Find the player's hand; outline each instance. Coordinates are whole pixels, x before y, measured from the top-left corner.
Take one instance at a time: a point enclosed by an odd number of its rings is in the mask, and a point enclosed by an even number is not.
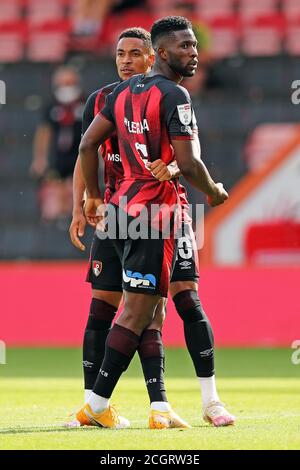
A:
[[[224,188],[222,183],[217,183],[215,186],[214,194],[207,196],[207,200],[210,206],[214,207],[215,206],[222,204],[227,200],[229,196],[225,189]]]
[[[88,223],[93,227],[96,228],[98,224],[102,221],[105,215],[105,206],[103,200],[100,198],[95,198],[87,197],[87,198],[84,205],[84,214]]]
[[[73,211],[73,215],[71,223],[69,229],[69,233],[72,244],[77,248],[82,251],[85,251],[85,245],[80,241],[79,237],[83,237],[85,232],[86,222],[86,220],[82,209],[80,208],[74,212]]]
[[[158,159],[150,163],[148,163],[147,167],[151,172],[154,177],[161,182],[170,180],[173,178],[174,174],[172,167],[173,166],[168,166],[160,159]]]

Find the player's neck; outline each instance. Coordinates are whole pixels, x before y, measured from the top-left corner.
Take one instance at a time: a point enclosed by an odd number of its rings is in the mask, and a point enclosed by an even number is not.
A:
[[[182,81],[183,77],[176,72],[171,69],[168,65],[163,63],[164,64],[154,64],[154,65],[151,71],[147,76],[162,75],[171,80],[177,83],[179,83]]]

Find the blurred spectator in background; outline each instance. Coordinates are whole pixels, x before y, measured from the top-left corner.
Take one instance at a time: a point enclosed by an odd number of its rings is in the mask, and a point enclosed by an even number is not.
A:
[[[80,78],[76,70],[68,66],[62,66],[55,71],[52,82],[53,90],[53,100],[44,110],[42,120],[35,133],[33,145],[33,158],[30,170],[31,175],[40,181],[39,199],[42,221],[50,221],[64,219],[70,215],[72,208],[72,176],[78,153],[78,149],[81,137],[81,122],[84,103],[84,98],[80,83]]]
[[[112,9],[117,0],[76,0],[73,23],[74,25],[73,29],[75,34],[84,35],[91,35],[99,33],[101,30],[103,22]]]
[[[88,36],[91,35],[99,35],[106,17],[112,12],[118,12],[124,9],[135,7],[145,3],[143,0],[76,0],[73,23],[74,25],[73,29],[75,34]]]

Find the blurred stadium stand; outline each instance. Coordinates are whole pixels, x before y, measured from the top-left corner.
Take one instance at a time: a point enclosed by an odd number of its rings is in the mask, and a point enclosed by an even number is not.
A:
[[[261,123],[299,122],[299,108],[290,104],[290,77],[300,76],[300,64],[298,60],[282,56],[270,58],[249,58],[227,59],[217,62],[213,65],[207,88],[203,94],[194,98],[194,102],[199,126],[203,157],[214,177],[223,181],[227,187],[231,187],[247,170],[247,162],[244,156],[244,147],[249,133]],[[2,229],[0,235],[1,259],[18,258],[32,259],[47,258],[73,258],[82,256],[69,243],[66,227],[60,230],[53,226],[40,226],[37,204],[35,194],[36,190],[35,183],[29,179],[28,172],[32,155],[32,138],[39,119],[42,101],[46,101],[49,95],[50,83],[53,68],[50,64],[25,63],[9,64],[1,67],[1,79],[7,83],[7,105],[2,106],[0,112],[1,139],[0,154],[1,207],[0,220]],[[82,61],[83,84],[87,94],[101,86],[116,79],[113,61],[101,59],[97,61]],[[198,200],[200,195],[191,194],[193,200]]]
[[[175,0],[148,0],[139,8],[135,7],[112,13],[107,19],[99,37],[78,39],[72,35],[72,21],[73,1],[67,0],[0,0],[0,77],[7,85],[7,104],[0,107],[1,140],[0,145],[0,221],[2,229],[0,233],[1,259],[22,259],[83,258],[81,254],[70,245],[66,226],[40,225],[36,194],[36,184],[27,176],[32,156],[32,140],[42,106],[49,96],[51,76],[56,65],[67,60],[79,68],[86,94],[116,79],[115,67],[111,55],[116,37],[123,28],[139,25],[148,29],[155,18],[173,12]],[[191,0],[179,3],[190,6],[192,19],[206,23],[210,30],[212,63],[205,91],[193,98],[199,126],[203,157],[214,177],[223,181],[227,188],[232,187],[248,169],[249,160],[245,158],[244,148],[249,135],[259,124],[299,123],[299,109],[290,102],[291,80],[300,78],[300,0]],[[190,190],[191,201],[201,201],[201,197]]]
[[[71,0],[53,0],[49,2],[45,0],[1,0],[0,31],[0,39],[1,43],[0,60],[15,62],[23,58],[43,61],[61,61],[71,50],[93,50],[98,53],[106,54],[111,50],[120,31],[126,27],[136,25],[138,17],[138,25],[148,28],[157,17],[174,12],[174,8],[182,6],[189,9],[193,20],[205,23],[211,28],[211,52],[216,58],[233,56],[240,52],[246,55],[263,56],[276,55],[284,52],[296,56],[300,54],[299,38],[300,34],[300,6],[298,0],[191,0],[174,2],[170,0],[149,0],[145,2],[126,2],[137,6],[120,11],[112,9],[111,15],[106,20],[97,37],[78,38],[72,35],[74,4]],[[51,53],[51,49],[55,49],[56,53]],[[47,42],[49,47],[44,47]]]

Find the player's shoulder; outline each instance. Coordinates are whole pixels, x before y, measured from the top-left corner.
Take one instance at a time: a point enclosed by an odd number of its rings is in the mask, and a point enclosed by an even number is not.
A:
[[[105,95],[107,95],[113,92],[116,87],[122,83],[120,80],[115,82],[114,82],[107,85],[103,87],[98,90],[98,94],[101,93]]]
[[[89,102],[95,102],[97,98],[101,97],[102,96],[104,97],[111,93],[120,83],[120,81],[116,81],[118,82],[111,83],[100,88],[96,90],[90,94],[87,100],[87,104]]]
[[[178,97],[181,97],[185,99],[190,100],[190,96],[189,93],[186,88],[178,84],[172,80],[170,80],[166,78],[166,79],[162,80],[158,83],[158,87],[160,88],[164,95],[172,94]]]
[[[118,82],[117,86],[114,88],[113,93],[113,94],[117,95],[118,94],[125,89],[129,87],[134,83],[137,76],[138,75],[134,75],[134,76],[126,80],[125,80]]]

